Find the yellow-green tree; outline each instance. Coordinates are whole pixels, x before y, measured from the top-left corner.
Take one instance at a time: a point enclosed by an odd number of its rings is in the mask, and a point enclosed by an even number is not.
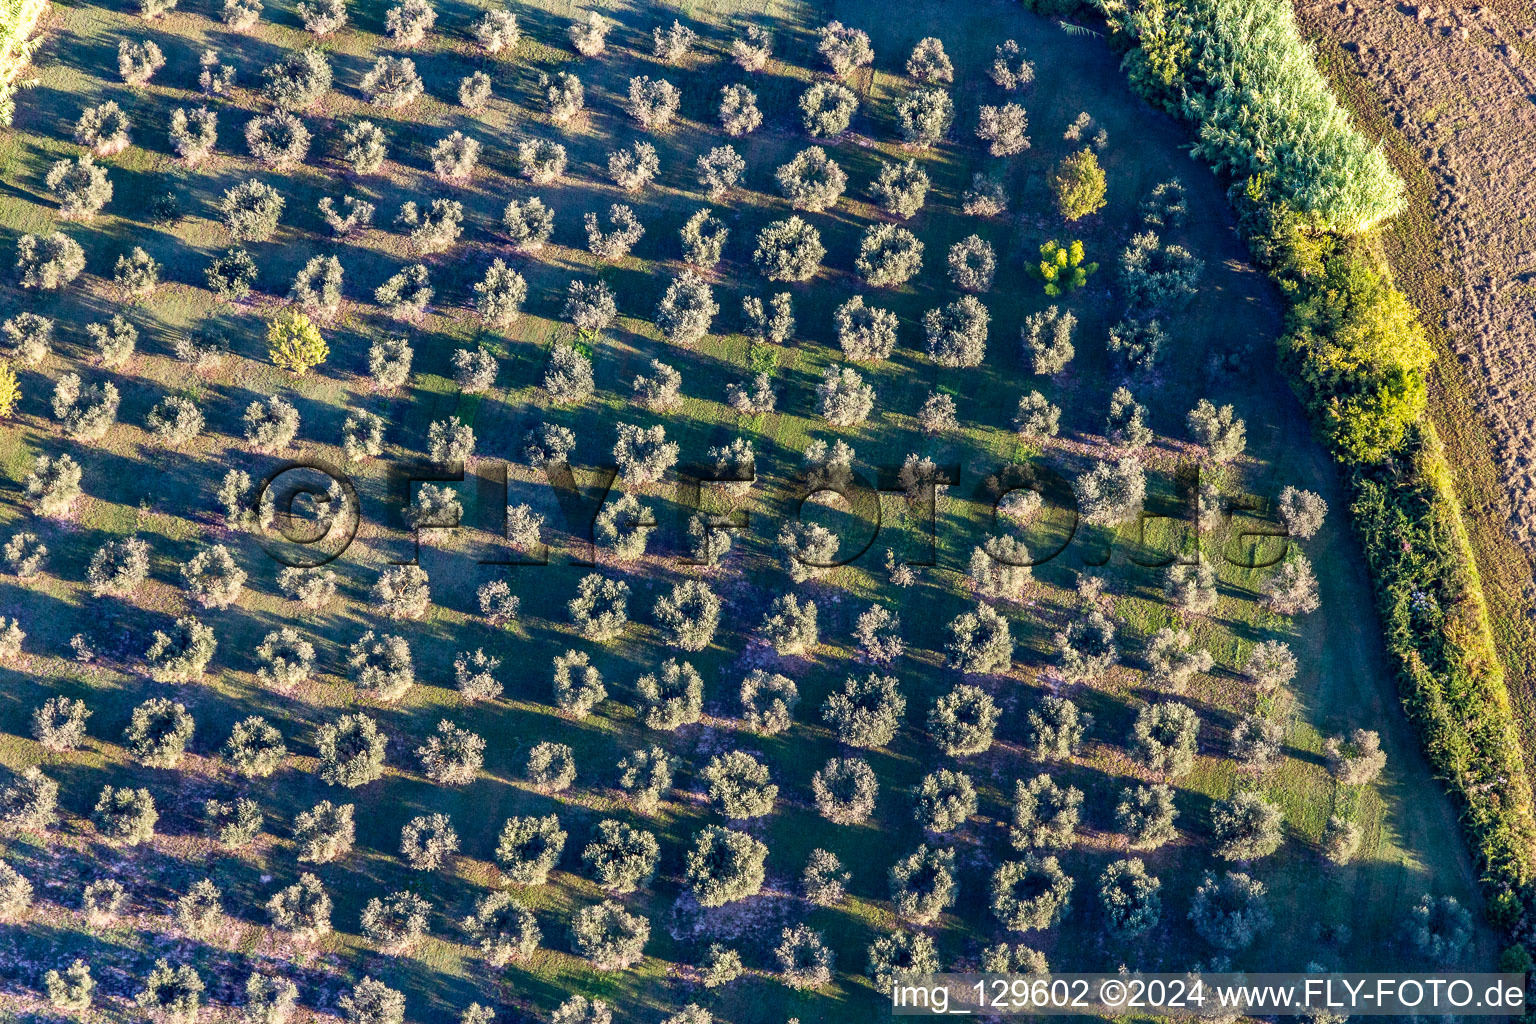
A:
[[[10,416],[21,397],[21,392],[17,375],[11,364],[8,360],[0,360],[0,418],[6,418]]]
[[[1041,259],[1037,266],[1038,272],[1044,283],[1044,290],[1048,296],[1055,297],[1085,284],[1087,276],[1098,269],[1098,262],[1085,262],[1084,246],[1080,240],[1075,240],[1065,246],[1053,239],[1041,246],[1040,251]]]
[[[274,364],[297,375],[302,375],[328,358],[329,348],[318,327],[303,312],[285,309],[269,322],[268,335],[269,356]]]
[[[1061,215],[1068,221],[1074,221],[1098,211],[1106,205],[1106,177],[1091,149],[1085,148],[1064,158],[1053,176],[1052,183]]]

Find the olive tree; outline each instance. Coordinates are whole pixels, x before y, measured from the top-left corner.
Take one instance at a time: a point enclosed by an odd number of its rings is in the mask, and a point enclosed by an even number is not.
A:
[[[949,93],[939,88],[919,87],[910,91],[896,101],[895,110],[903,140],[909,147],[927,148],[934,146],[947,135],[954,119],[954,105]]]
[[[1148,642],[1146,650],[1149,677],[1152,682],[1175,693],[1182,693],[1194,675],[1210,671],[1214,663],[1212,655],[1206,649],[1194,647],[1194,638],[1188,631],[1165,626],[1159,629]]]
[[[898,931],[878,937],[870,946],[867,953],[867,972],[879,990],[888,991],[895,985],[941,971],[938,957],[932,937],[919,932]]]
[[[993,871],[990,883],[991,908],[998,921],[1010,931],[1024,932],[1052,928],[1066,915],[1075,881],[1062,870],[1056,857],[1028,854],[1022,860],[1006,862]]]
[[[67,455],[52,456],[39,454],[23,483],[23,489],[34,514],[51,517],[61,517],[67,514],[81,494],[80,481],[83,473],[78,463]]]
[[[955,869],[955,851],[951,848],[940,848],[920,845],[914,852],[896,861],[888,872],[893,909],[899,917],[921,925],[931,924],[956,901],[958,887]]]
[[[333,75],[330,63],[323,52],[315,47],[291,52],[262,70],[263,96],[276,108],[287,111],[301,111],[314,107],[332,87]]]
[[[1129,308],[1149,315],[1159,311],[1175,312],[1183,308],[1197,293],[1203,263],[1184,247],[1164,242],[1154,231],[1144,231],[1133,236],[1119,258],[1119,275]]]
[[[993,698],[977,686],[962,684],[936,699],[928,720],[928,730],[942,752],[951,756],[966,756],[983,753],[991,747],[994,733],[1000,718],[1000,712]]]
[[[346,24],[347,14],[344,0],[302,0],[295,8],[306,30],[318,37],[326,36],[338,30]]]
[[[554,212],[537,196],[521,200],[510,200],[503,211],[501,223],[504,232],[516,250],[523,252],[535,252],[541,250],[549,241],[554,231]]]
[[[379,779],[384,771],[387,739],[372,718],[360,713],[341,715],[336,721],[322,725],[317,734],[316,745],[319,761],[319,774],[324,782],[346,788],[357,788]]]
[[[551,742],[542,742],[532,747],[526,760],[524,774],[530,785],[541,792],[550,793],[561,792],[569,788],[574,781],[577,773],[572,749],[568,746]]]
[[[929,310],[923,318],[929,356],[941,367],[955,368],[979,366],[985,357],[987,334],[990,316],[985,306],[972,295],[965,295],[943,307]]]
[[[360,916],[360,929],[364,937],[388,952],[399,954],[407,951],[426,933],[430,908],[426,900],[417,894],[406,891],[397,891],[380,898],[369,899]]]
[[[1045,847],[1067,847],[1072,845],[1080,818],[1084,793],[1072,786],[1061,787],[1046,774],[1042,773],[1027,782],[1019,781],[1015,783],[1010,840],[1015,848],[1021,850]]]
[[[878,362],[890,357],[896,346],[897,319],[893,311],[866,304],[863,296],[855,296],[839,306],[834,313],[834,321],[837,331],[839,344],[846,358],[859,362]]]
[[[1147,873],[1144,863],[1139,857],[1112,861],[1100,875],[1098,893],[1101,906],[1110,932],[1118,938],[1135,938],[1154,928],[1160,920],[1162,905],[1159,880]]]
[[[842,427],[856,426],[863,423],[873,411],[875,400],[874,386],[866,383],[858,372],[850,368],[831,365],[826,368],[821,381],[816,388],[820,414],[832,425]]]
[[[784,981],[791,989],[806,990],[822,988],[830,982],[835,958],[833,951],[825,944],[821,933],[802,925],[782,928],[780,944],[774,949],[774,955]]]
[[[599,904],[584,908],[576,914],[571,923],[571,938],[573,950],[600,971],[614,971],[632,967],[643,958],[643,949],[650,936],[650,923],[645,917],[630,913],[616,902],[606,900]]]
[[[712,319],[720,311],[710,286],[699,274],[690,269],[685,271],[672,280],[658,304],[655,316],[657,325],[665,339],[674,344],[688,346],[696,343],[707,335]]]
[[[181,567],[183,586],[190,600],[205,608],[225,608],[235,603],[244,587],[248,575],[235,563],[232,553],[223,545],[215,545],[201,551]]]
[[[722,145],[713,148],[696,159],[696,172],[699,183],[708,190],[711,200],[719,201],[739,184],[747,168],[744,159],[731,145]]]
[[[1206,448],[1213,459],[1219,462],[1228,462],[1242,453],[1246,443],[1245,422],[1240,418],[1236,417],[1232,405],[1217,407],[1203,397],[1186,416],[1186,424],[1196,443]]]
[[[117,788],[107,784],[101,789],[91,815],[91,820],[98,834],[107,842],[132,847],[151,839],[159,817],[154,800],[147,789]]]
[[[579,581],[576,596],[567,603],[567,611],[578,631],[587,639],[601,642],[619,637],[628,623],[627,604],[630,592],[629,584],[591,572]]]
[[[873,63],[874,57],[868,34],[861,30],[845,26],[839,21],[834,20],[819,29],[817,51],[836,76],[846,79],[856,71]]]
[[[979,604],[974,611],[963,612],[948,624],[948,638],[945,643],[946,660],[949,667],[963,673],[984,673],[1005,671],[1012,665],[1013,643],[1007,621],[991,605]]]
[[[43,986],[51,1005],[56,1009],[64,1012],[77,1014],[82,1013],[90,1008],[96,983],[87,964],[77,957],[62,973],[56,969],[50,969],[44,977]]]
[[[762,71],[772,51],[772,38],[767,30],[758,25],[750,24],[744,27],[742,34],[733,40],[731,46],[732,60],[745,71],[750,72]]]
[[[1106,343],[1108,351],[1118,356],[1127,370],[1133,373],[1142,373],[1153,369],[1167,340],[1161,321],[1151,318],[1127,317],[1110,328]]]
[[[262,832],[263,816],[258,804],[249,798],[240,798],[232,801],[207,800],[203,805],[203,817],[205,826],[210,836],[220,844],[232,850],[242,850],[250,846]]]
[[[621,758],[617,765],[619,773],[618,781],[621,789],[633,798],[636,808],[647,813],[654,811],[673,784],[673,762],[671,756],[658,745],[635,750]]]
[[[727,135],[737,137],[749,134],[761,126],[763,118],[757,103],[757,95],[745,85],[734,84],[722,87],[718,115],[721,126]]]
[[[45,185],[58,201],[60,214],[65,219],[91,220],[113,197],[113,187],[105,168],[96,165],[93,155],[86,153],[73,160],[62,159],[54,163],[46,175]],[[177,110],[177,114],[185,121],[185,112]],[[173,134],[176,120],[173,114]]]
[[[10,773],[10,780],[0,791],[0,831],[11,834],[20,832],[45,833],[57,820],[58,783],[45,774],[36,766],[30,766],[19,773]]]
[[[915,45],[906,62],[906,72],[909,78],[928,84],[948,84],[954,81],[954,68],[941,40],[930,36],[922,39]]]
[[[152,40],[131,40],[121,39],[117,49],[117,63],[119,74],[125,84],[133,88],[146,86],[152,77],[165,65],[166,59],[160,47]],[[149,0],[147,7],[164,9],[173,6],[163,0]]]
[[[758,234],[753,258],[758,269],[768,280],[792,282],[810,280],[819,270],[826,251],[817,229],[796,215],[771,223]]]
[[[1215,855],[1225,860],[1248,861],[1268,856],[1277,850],[1283,840],[1281,810],[1252,791],[1241,791],[1229,799],[1217,803],[1210,814]]]
[[[382,129],[374,123],[366,120],[359,120],[348,125],[342,134],[340,144],[342,158],[354,174],[363,175],[375,173],[381,169],[387,154],[386,140]]]
[[[1319,531],[1326,517],[1328,506],[1322,497],[1316,493],[1288,486],[1281,491],[1278,503],[1278,513],[1290,537],[1302,540],[1310,539]]]
[[[618,187],[627,192],[635,193],[652,183],[660,169],[660,163],[654,146],[646,142],[636,142],[627,148],[610,152],[607,162],[608,175]]]
[[[335,804],[325,799],[296,817],[293,826],[293,837],[297,850],[297,858],[300,862],[321,864],[334,862],[350,852],[356,840],[355,804]]]
[[[866,821],[874,810],[878,793],[878,782],[875,774],[868,762],[860,758],[832,758],[812,778],[812,793],[818,812],[826,819],[836,824],[856,824]]]
[[[1067,682],[1073,683],[1097,680],[1119,660],[1115,626],[1099,609],[1092,609],[1069,622],[1065,629],[1055,634],[1054,640],[1059,659],[1059,672]]]
[[[978,802],[974,785],[969,776],[947,769],[941,769],[925,776],[916,790],[913,809],[914,817],[918,824],[929,832],[948,833],[963,827],[967,819],[976,813]]]
[[[459,849],[459,838],[448,817],[440,813],[414,817],[402,827],[400,848],[401,856],[412,869],[420,871],[432,871],[446,863]]]
[[[768,767],[748,752],[737,750],[713,757],[700,773],[710,804],[728,818],[741,819],[760,817],[771,814],[780,788],[771,782]]]
[[[519,143],[517,151],[517,162],[520,175],[537,186],[557,182],[566,171],[568,156],[564,146],[549,140],[529,139]]]
[[[593,839],[583,850],[582,859],[587,871],[599,886],[613,893],[629,893],[648,884],[655,871],[660,854],[660,845],[654,834],[613,819],[606,819],[598,823]]]
[[[439,721],[436,730],[415,752],[425,776],[434,783],[446,786],[464,786],[474,781],[483,764],[486,741],[480,736],[448,721]]]
[[[1172,778],[1178,778],[1192,770],[1196,753],[1199,722],[1195,712],[1189,706],[1175,702],[1163,702],[1144,707],[1137,714],[1130,740],[1132,758],[1148,770]]]
[[[1239,766],[1252,772],[1263,772],[1281,755],[1284,731],[1279,724],[1256,714],[1244,715],[1233,728],[1229,738],[1229,745],[1232,756]]]
[[[404,1024],[405,1001],[403,993],[389,987],[383,983],[365,975],[350,991],[337,999],[337,1006],[347,1024]]]
[[[1318,584],[1312,570],[1310,561],[1303,555],[1293,552],[1271,575],[1262,585],[1260,603],[1266,610],[1281,615],[1295,615],[1308,613],[1317,609],[1319,605]]]
[[[678,111],[681,101],[681,91],[672,83],[664,79],[653,79],[648,76],[636,76],[629,79],[626,109],[630,115],[641,128],[651,132],[664,132],[669,128]]]
[[[244,133],[249,154],[269,169],[281,171],[302,163],[307,155],[312,137],[308,129],[296,115],[285,110],[255,117],[248,122]]]
[[[35,313],[23,312],[15,315],[0,324],[0,334],[10,346],[15,360],[25,365],[35,365],[45,359],[51,350],[55,321]]]
[[[814,137],[827,139],[834,138],[847,130],[858,107],[857,96],[853,91],[837,82],[820,81],[813,84],[801,95],[799,102],[803,122],[806,132]]]
[[[1225,950],[1237,950],[1245,948],[1274,923],[1267,906],[1267,888],[1263,883],[1241,872],[1226,872],[1220,879],[1208,873],[1197,887],[1188,917],[1198,933],[1212,945]]]
[[[1011,102],[999,105],[984,105],[979,108],[976,136],[987,144],[989,154],[994,157],[1007,157],[1016,155],[1031,147],[1031,142],[1028,133],[1028,118],[1023,105]]]
[[[678,443],[667,440],[664,428],[659,424],[646,428],[631,424],[620,424],[617,429],[613,457],[627,485],[636,486],[656,482],[677,462],[679,451]]]
[[[1157,784],[1151,786],[1141,785],[1129,787],[1122,791],[1115,810],[1115,826],[1126,835],[1129,846],[1133,849],[1149,850],[1158,848],[1175,838],[1177,831],[1174,824],[1177,816],[1172,789],[1166,785]]]
[[[600,281],[591,283],[573,281],[569,284],[562,317],[569,322],[584,336],[592,336],[610,327],[617,318],[616,298],[606,283]]]
[[[565,654],[556,656],[553,661],[553,695],[555,704],[560,710],[577,718],[585,717],[599,703],[608,696],[599,670],[590,664],[590,659],[587,653],[569,649]]]
[[[812,146],[802,150],[775,171],[775,178],[780,191],[795,209],[811,212],[823,212],[836,204],[846,188],[847,176],[839,164],[829,156],[824,148]]]
[[[76,143],[89,148],[95,156],[109,156],[125,150],[130,143],[131,137],[130,131],[131,125],[126,113],[117,102],[109,100],[99,105],[85,109],[75,123],[73,134]]]
[[[1380,749],[1380,735],[1375,731],[1356,728],[1348,737],[1330,737],[1323,747],[1330,771],[1340,784],[1353,786],[1366,785],[1374,781],[1385,767],[1387,759],[1385,752]]]
[[[1096,525],[1113,526],[1132,518],[1141,513],[1146,493],[1145,471],[1139,461],[1129,455],[1114,461],[1097,460],[1089,471],[1076,477],[1073,482],[1074,494],[1084,521]]]
[[[994,177],[979,172],[972,175],[971,186],[963,192],[961,198],[961,210],[966,215],[986,218],[999,216],[1008,209],[1008,195],[1001,181]]]
[[[1076,351],[1072,339],[1077,323],[1075,315],[1053,304],[1044,310],[1026,316],[1021,332],[1021,351],[1037,375],[1053,375],[1061,373],[1073,359]]]
[[[154,681],[165,683],[179,683],[202,677],[217,648],[217,642],[212,629],[191,616],[183,616],[174,621],[166,630],[154,630],[144,654],[145,670]]]
[[[83,249],[78,242],[61,232],[56,231],[46,235],[24,234],[17,241],[15,265],[20,285],[25,289],[57,290],[74,281],[85,268],[85,257]],[[816,258],[819,264],[819,252]]]
[[[495,673],[501,664],[501,659],[487,654],[483,649],[477,649],[472,653],[459,653],[453,662],[456,688],[467,700],[493,699],[500,695],[503,688]]]
[[[1267,692],[1291,682],[1297,671],[1297,660],[1289,645],[1282,641],[1271,640],[1258,643],[1251,649],[1242,669],[1245,676],[1253,682],[1260,691]]]
[[[826,850],[818,848],[812,850],[807,859],[807,863],[801,877],[801,893],[809,903],[821,906],[834,906],[845,900],[847,883],[851,880],[851,873],[845,870],[836,855]]]
[[[765,865],[768,849],[762,842],[745,833],[717,826],[707,826],[698,832],[686,856],[684,878],[687,889],[701,907],[717,907],[755,895],[761,890],[765,879]]]
[[[201,1003],[205,985],[198,973],[190,964],[181,964],[173,967],[165,958],[157,959],[153,968],[145,980],[144,987],[135,997],[135,1001],[146,1013],[157,1016],[164,1020],[188,1024],[196,1019]]]
[[[870,749],[888,745],[894,738],[906,709],[906,700],[899,690],[896,678],[871,672],[863,677],[848,676],[842,689],[829,694],[823,707],[822,719],[837,735],[839,741],[855,747]]]
[[[925,204],[930,182],[928,175],[913,159],[902,163],[884,163],[876,180],[871,186],[871,193],[886,211],[903,219],[909,219],[920,211]]]
[[[589,12],[585,19],[574,21],[567,32],[572,44],[581,55],[588,58],[595,57],[603,53],[606,43],[606,36],[612,26],[610,22],[595,12]]]
[[[288,751],[280,731],[263,717],[252,715],[236,723],[222,749],[223,755],[237,774],[249,778],[265,778],[270,776],[280,767],[287,756]]]
[[[492,891],[479,897],[471,914],[461,921],[461,926],[492,967],[502,967],[509,963],[526,961],[538,948],[543,936],[535,917],[508,893]]]
[[[684,725],[697,723],[702,716],[703,686],[701,677],[691,664],[670,657],[662,665],[658,673],[646,673],[637,680],[636,689],[644,719],[649,728],[666,731],[674,730]]]
[[[314,875],[304,872],[293,885],[280,890],[267,901],[267,914],[272,920],[272,926],[306,940],[313,941],[330,931],[330,896]]]
[[[743,678],[739,693],[742,720],[747,728],[762,735],[776,735],[789,729],[799,698],[798,687],[789,677],[755,668]]]
[[[506,821],[499,836],[494,858],[507,882],[518,885],[540,885],[546,882],[549,874],[559,862],[568,837],[555,814],[542,817],[513,817]]]

